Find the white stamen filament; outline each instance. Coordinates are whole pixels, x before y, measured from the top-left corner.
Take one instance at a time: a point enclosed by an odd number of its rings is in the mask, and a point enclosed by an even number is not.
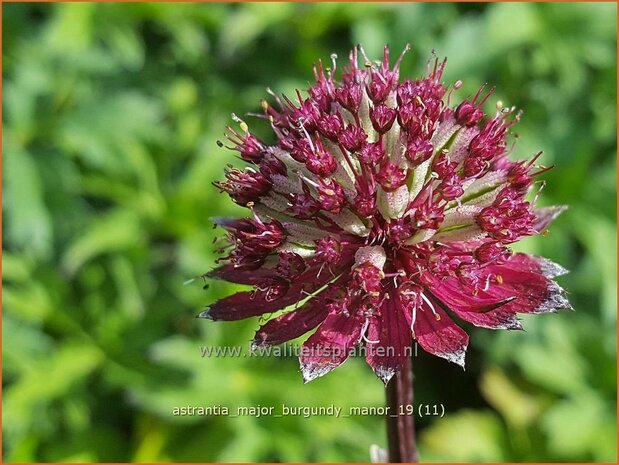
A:
[[[335,72],[337,68],[337,54],[333,53],[330,56],[332,63],[333,68],[332,68],[331,72],[331,76],[334,76]]]
[[[371,340],[367,337],[366,333],[369,327],[370,322],[369,318],[366,318],[365,322],[362,328],[360,337],[358,341],[359,342],[362,340],[366,342],[367,343],[374,344],[380,342],[379,340]]]
[[[319,278],[326,264],[326,262],[323,262],[320,267],[316,277]]]
[[[249,207],[252,214],[254,218],[260,225],[264,225],[264,224],[257,213],[256,212],[253,207],[253,202],[251,202],[247,204],[248,208]],[[251,203],[251,206],[250,204]]]
[[[485,285],[483,289],[484,292],[488,290],[490,285],[491,275],[492,274],[488,274],[486,280]]]
[[[303,180],[313,187],[317,189],[321,188],[320,187],[318,183],[312,180],[306,176],[301,172],[297,170],[293,172],[299,176],[299,178]]]
[[[417,307],[418,306],[414,305],[412,310],[411,317],[411,323],[410,328],[413,335],[414,337],[414,327],[416,320]],[[409,291],[402,293],[405,295],[410,295],[414,296],[413,299],[417,296],[417,293],[413,291]]]
[[[434,315],[437,315],[437,313],[433,305],[429,299],[427,298],[423,292],[420,293],[420,294],[422,298],[429,306]]]
[[[541,181],[540,184],[540,186],[538,190],[531,203],[532,206],[535,206],[541,193],[545,187],[546,185],[546,181]]]
[[[300,125],[301,130],[303,131],[308,141],[313,152],[317,151],[316,150],[314,146],[313,142],[309,134],[303,125]]]

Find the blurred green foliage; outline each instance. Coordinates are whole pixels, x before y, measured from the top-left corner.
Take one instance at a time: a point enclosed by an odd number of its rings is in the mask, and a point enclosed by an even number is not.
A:
[[[424,461],[616,461],[616,160],[616,6],[610,3],[564,4],[503,3],[499,4],[57,4],[4,4],[3,9],[3,157],[3,449],[6,461],[367,461],[370,443],[386,444],[382,417],[251,418],[173,417],[174,405],[338,405],[382,405],[384,388],[361,360],[352,360],[328,376],[303,386],[294,358],[200,358],[199,345],[247,344],[259,322],[215,323],[193,319],[202,306],[234,290],[224,283],[183,285],[183,281],[209,270],[215,260],[211,216],[240,214],[240,210],[210,185],[233,157],[215,144],[233,112],[256,111],[267,86],[281,93],[307,87],[313,61],[336,51],[341,58],[358,41],[375,57],[388,42],[396,52],[411,41],[414,52],[406,57],[402,74],[419,76],[432,49],[449,58],[445,81],[464,80],[459,96],[471,94],[483,81],[498,85],[494,98],[525,109],[515,153],[523,158],[544,149],[543,164],[555,164],[540,202],[571,205],[551,229],[550,236],[527,239],[520,248],[552,258],[573,271],[561,280],[577,312],[525,318],[526,333],[473,330],[466,372],[422,353],[415,361],[417,402],[445,404],[445,418],[417,418]],[[268,134],[262,122],[250,121],[259,133]]]

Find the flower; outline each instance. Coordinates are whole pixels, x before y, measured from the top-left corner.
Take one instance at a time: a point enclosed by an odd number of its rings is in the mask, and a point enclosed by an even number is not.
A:
[[[446,61],[430,60],[424,78],[399,81],[399,66],[408,46],[391,68],[387,46],[382,62],[370,62],[361,47],[351,50],[349,64],[339,81],[335,79],[336,56],[330,69],[314,66],[315,81],[306,97],[297,91],[297,102],[273,94],[275,106],[262,100],[263,116],[270,124],[278,142],[270,146],[253,135],[245,122],[234,116],[242,132],[228,128],[231,145],[250,166],[244,170],[228,169],[225,182],[215,184],[252,213],[247,219],[215,219],[228,233],[231,250],[207,276],[254,287],[217,301],[198,316],[217,320],[238,320],[291,308],[262,325],[255,334],[254,347],[284,343],[317,328],[302,346],[300,361],[305,382],[326,374],[346,360],[352,347],[365,346],[367,363],[386,383],[404,362],[414,341],[426,351],[463,366],[469,336],[452,318],[490,329],[522,329],[516,314],[553,312],[570,307],[563,290],[552,279],[568,271],[544,258],[511,252],[509,245],[526,236],[541,234],[566,207],[537,208],[527,199],[537,175],[549,168],[536,166],[538,155],[530,161],[510,161],[506,137],[521,115],[498,104],[496,113],[488,116],[482,108],[494,89],[483,95],[485,88],[453,108],[448,104],[452,93],[462,85],[458,80],[450,89],[441,82]],[[358,51],[363,55],[364,67],[358,65]]]

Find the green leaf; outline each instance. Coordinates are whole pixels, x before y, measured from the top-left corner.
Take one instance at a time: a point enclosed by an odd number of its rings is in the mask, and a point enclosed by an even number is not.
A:
[[[540,411],[540,406],[534,397],[524,392],[513,383],[504,372],[498,369],[489,369],[482,377],[480,384],[480,388],[484,396],[488,401],[505,419],[510,424],[517,427],[524,427],[530,424],[538,415]]]
[[[68,274],[74,274],[88,261],[101,254],[126,250],[141,246],[143,239],[142,229],[138,219],[134,213],[124,210],[117,210],[95,220],[89,226],[64,253],[62,260],[62,267]]]
[[[45,204],[40,177],[36,164],[32,157],[27,151],[6,143],[4,150],[4,160],[3,181],[7,221],[7,242],[41,259],[50,255],[52,244],[52,226],[50,216]]]
[[[138,91],[124,91],[117,94],[108,95],[103,101],[85,100],[62,120],[60,139],[62,146],[67,152],[75,155],[94,168],[101,169],[113,175],[122,175],[126,174],[127,151],[136,140],[142,143],[159,139],[166,135],[160,126],[161,108],[158,102]]]
[[[447,415],[443,418],[436,419],[428,429],[422,432],[420,439],[420,450],[423,461],[458,462],[505,462],[507,456],[504,449],[507,440],[505,432],[499,418],[490,412],[467,410]]]
[[[593,392],[585,392],[574,398],[569,398],[559,402],[550,409],[544,416],[542,420],[542,426],[549,438],[549,446],[554,454],[562,459],[573,459],[579,457],[586,461],[593,457],[600,461],[614,462],[616,455],[616,450],[610,454],[606,451],[602,458],[598,452],[599,444],[610,440],[610,435],[613,431],[612,427],[614,423],[616,429],[616,423],[613,418],[614,406],[608,405],[598,396]],[[611,437],[616,437],[616,433]]]

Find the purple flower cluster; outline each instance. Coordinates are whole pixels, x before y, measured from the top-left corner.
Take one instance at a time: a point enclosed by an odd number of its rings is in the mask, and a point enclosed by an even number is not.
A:
[[[510,161],[506,137],[520,116],[498,104],[495,114],[486,114],[483,107],[493,92],[482,87],[476,95],[451,108],[449,102],[460,81],[449,88],[441,82],[446,61],[431,60],[424,78],[400,81],[399,70],[404,51],[391,67],[386,46],[382,62],[371,62],[360,47],[351,51],[348,66],[337,81],[335,56],[331,68],[314,67],[315,83],[304,97],[299,91],[295,100],[274,95],[274,105],[263,101],[264,118],[270,123],[277,141],[271,145],[258,139],[239,118],[241,133],[229,128],[229,139],[249,168],[226,170],[226,180],[215,184],[239,204],[252,210],[250,218],[216,220],[228,233],[231,250],[207,276],[253,286],[251,290],[225,297],[199,315],[215,320],[237,320],[291,308],[266,322],[256,333],[254,345],[281,344],[316,328],[304,346],[346,349],[362,343],[390,350],[368,352],[367,362],[385,383],[400,367],[414,340],[426,351],[462,365],[469,337],[449,315],[484,328],[521,329],[516,313],[542,313],[570,307],[562,289],[552,279],[567,271],[544,258],[511,253],[509,245],[523,237],[542,233],[564,207],[537,208],[527,198],[537,175],[546,169],[530,161]],[[344,362],[348,349],[301,356],[301,369],[306,382],[323,375]],[[359,51],[364,65],[359,67]]]

